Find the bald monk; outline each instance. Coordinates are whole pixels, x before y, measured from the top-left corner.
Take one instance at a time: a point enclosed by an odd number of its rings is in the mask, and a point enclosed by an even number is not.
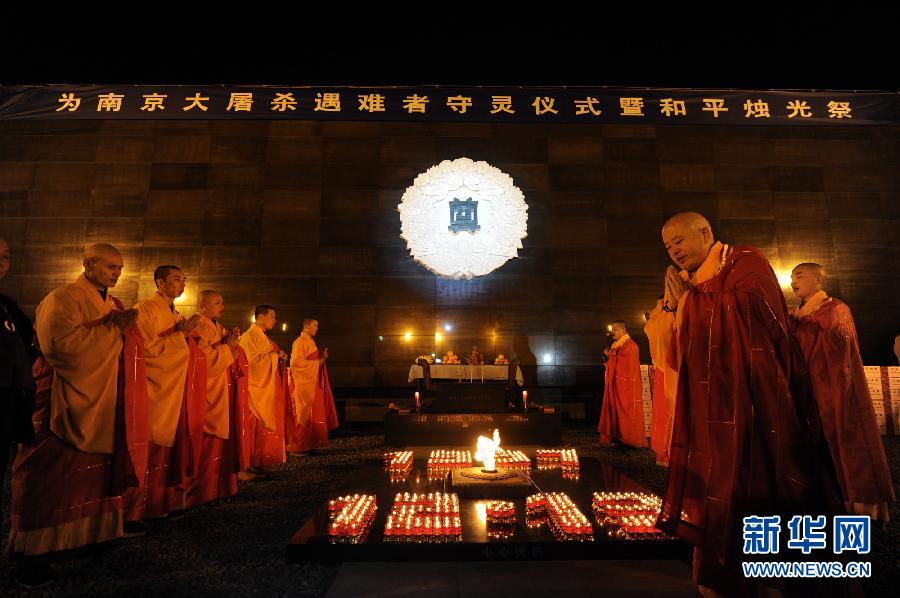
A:
[[[219,321],[226,305],[221,294],[211,290],[203,290],[198,297],[198,322],[193,334],[196,338],[198,347],[206,359],[206,406],[202,442],[197,475],[191,480],[185,499],[186,507],[196,506],[221,497],[236,494],[238,469],[235,457],[234,417],[233,412],[236,403],[237,381],[233,379],[233,370],[239,350],[240,328],[234,328],[229,331]]]
[[[327,445],[328,432],[338,427],[338,420],[327,372],[326,365],[328,354],[327,348],[320,353],[314,341],[318,331],[318,321],[314,319],[304,319],[302,331],[293,344],[291,353],[290,370],[293,384],[291,395],[293,410],[296,416],[299,433],[296,438],[290,438],[291,442],[288,448],[292,453],[305,454]]]
[[[249,420],[254,436],[254,446],[251,469],[240,472],[239,480],[252,480],[265,472],[264,468],[286,462],[284,426],[287,390],[283,366],[279,363],[287,358],[285,353],[265,334],[276,325],[276,309],[270,305],[260,305],[255,308],[254,322],[240,338],[240,345],[246,355],[249,365],[249,409],[252,416]]]
[[[11,524],[7,554],[32,557],[123,537],[122,489],[140,483],[137,473],[147,466],[140,461],[141,449],[146,450],[146,379],[143,371],[141,338],[134,325],[138,311],[125,308],[108,290],[116,285],[123,268],[122,256],[112,245],[98,244],[87,247],[83,260],[84,272],[78,279],[51,292],[37,307],[35,331],[42,355],[34,364],[37,393],[33,419],[36,441],[22,446],[14,464]],[[25,558],[20,569],[20,581],[26,585],[40,585],[53,573],[43,559]]]
[[[624,321],[616,320],[612,325],[612,344],[609,351],[609,358],[605,365],[605,385],[598,428],[601,444],[610,444],[614,441],[636,447],[647,447],[644,419],[639,351],[637,344],[630,338]]]
[[[665,357],[666,349],[659,343],[666,336],[658,331],[668,325],[664,305],[664,295],[660,295],[654,310],[650,313],[644,328],[645,333],[650,341],[650,350],[654,373],[653,381],[652,406],[651,449],[655,452],[657,465],[664,466],[668,465],[674,415],[674,408],[677,385],[677,371],[670,367]]]
[[[813,394],[816,400],[844,502],[850,512],[884,520],[888,518],[888,504],[895,500],[889,468],[880,436],[859,350],[855,326],[849,307],[839,300],[829,297],[823,288],[826,277],[825,269],[818,263],[801,263],[792,270],[791,288],[802,303],[791,312],[795,335],[809,367]]]
[[[199,457],[205,407],[205,358],[189,338],[200,317],[196,315],[186,320],[174,309],[174,301],[183,294],[187,277],[178,266],[164,265],[156,268],[154,275],[156,290],[152,296],[137,304],[138,315],[137,326],[144,340],[144,351],[147,373],[150,428],[149,461],[143,493],[130,492],[125,495],[128,521],[163,517],[171,513],[178,515],[185,509],[184,494],[189,476],[194,474]]]
[[[667,270],[664,306],[668,323],[653,332],[667,337],[650,341],[665,348],[665,358],[679,373],[667,483],[657,527],[694,545],[694,576],[703,594],[747,592],[747,582],[740,571],[742,518],[751,515],[781,515],[783,523],[796,514],[833,514],[839,507],[834,501],[836,489],[824,469],[831,465],[814,401],[804,389],[808,376],[790,329],[787,306],[773,270],[757,249],[747,246],[730,247],[715,240],[709,222],[700,214],[688,212],[671,217],[662,228],[662,239],[671,259],[679,267]]]

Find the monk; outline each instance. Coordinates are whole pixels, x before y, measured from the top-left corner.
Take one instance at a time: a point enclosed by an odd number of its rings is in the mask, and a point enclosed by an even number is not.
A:
[[[226,330],[219,320],[224,310],[225,304],[221,294],[211,290],[203,290],[198,297],[198,322],[193,334],[196,338],[198,347],[206,358],[206,406],[202,441],[197,475],[191,480],[185,499],[187,507],[192,507],[226,496],[237,494],[237,468],[235,458],[233,427],[233,412],[237,398],[238,384],[233,378],[233,369],[239,349],[240,328]]]
[[[833,514],[839,507],[834,501],[836,489],[827,471],[830,462],[814,400],[806,390],[808,379],[799,350],[791,335],[786,302],[771,266],[760,252],[751,246],[729,246],[715,240],[710,223],[701,214],[686,212],[671,217],[662,228],[662,240],[670,257],[678,267],[667,270],[664,306],[666,324],[654,332],[667,338],[650,340],[665,348],[665,359],[679,373],[668,475],[658,527],[694,545],[694,576],[703,594],[745,592],[747,582],[740,569],[742,545],[742,517],[753,515],[780,515],[784,523],[797,514]]]
[[[120,252],[108,244],[93,244],[84,251],[84,273],[74,281],[51,292],[37,307],[35,332],[42,355],[33,366],[37,390],[33,419],[35,442],[21,447],[13,467],[11,529],[6,553],[25,557],[20,568],[20,582],[29,586],[39,586],[53,575],[45,559],[28,558],[119,538],[124,536],[122,490],[140,483],[139,473],[147,464],[140,461],[141,444],[146,444],[146,380],[142,364],[142,341],[134,325],[138,314],[134,309],[126,310],[108,291],[116,285],[124,266]]]
[[[155,293],[136,305],[139,314],[137,324],[144,340],[144,351],[147,373],[150,438],[145,486],[142,493],[132,491],[126,494],[126,515],[129,521],[180,515],[185,508],[184,495],[189,477],[194,474],[199,459],[206,391],[205,358],[189,338],[199,320],[198,314],[186,320],[174,309],[174,301],[183,294],[187,277],[178,266],[162,265],[154,270]]]
[[[671,368],[665,359],[665,348],[658,343],[666,336],[659,333],[659,328],[667,325],[663,294],[658,300],[656,306],[650,314],[644,327],[645,333],[650,341],[650,352],[654,370],[652,400],[652,422],[650,444],[656,456],[656,464],[664,467],[668,465],[674,415],[674,408],[677,385],[677,371]]]
[[[0,488],[4,488],[10,443],[30,444],[34,442],[34,429],[32,425],[32,416],[35,398],[35,386],[32,374],[32,364],[39,355],[33,345],[33,326],[31,321],[12,298],[0,294]],[[6,241],[0,237],[0,280],[6,275],[9,269],[11,253]],[[5,506],[0,497],[0,521],[4,520]]]
[[[840,300],[829,297],[823,288],[826,277],[825,269],[818,263],[801,263],[792,270],[791,288],[802,303],[791,312],[795,335],[809,367],[813,394],[816,400],[844,502],[849,512],[887,521],[888,504],[895,500],[889,468],[880,436],[859,350],[855,326],[849,307]]]
[[[612,324],[612,335],[613,343],[609,350],[609,358],[605,365],[605,385],[598,428],[601,444],[609,444],[615,441],[635,447],[647,447],[644,421],[639,348],[629,335],[624,321],[618,320]]]
[[[327,348],[320,353],[317,348],[314,339],[318,331],[318,321],[314,319],[304,319],[302,331],[293,344],[291,353],[290,370],[293,383],[291,396],[293,408],[299,429],[298,437],[288,446],[292,453],[306,454],[327,445],[328,433],[339,425],[331,389],[325,364],[328,356]]]
[[[286,359],[286,355],[265,333],[275,327],[277,319],[275,308],[270,305],[260,305],[255,308],[254,322],[240,338],[240,345],[246,355],[249,365],[249,409],[252,416],[249,421],[253,431],[253,448],[252,467],[239,473],[240,480],[253,480],[265,473],[265,468],[286,462],[285,441],[285,401],[287,390],[284,370],[280,363]]]

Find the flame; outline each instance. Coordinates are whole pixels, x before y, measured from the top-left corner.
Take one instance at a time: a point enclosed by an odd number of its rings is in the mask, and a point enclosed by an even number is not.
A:
[[[475,455],[475,459],[483,462],[483,470],[492,472],[495,471],[495,455],[499,448],[500,442],[499,430],[495,429],[493,433],[493,439],[488,438],[483,436],[479,436],[477,442],[477,450]]]

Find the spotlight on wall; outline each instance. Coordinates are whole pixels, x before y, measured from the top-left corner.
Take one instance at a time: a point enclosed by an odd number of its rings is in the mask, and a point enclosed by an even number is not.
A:
[[[442,338],[442,336],[440,332],[436,332],[435,335],[435,342],[441,342]]]
[[[383,336],[379,335],[378,338],[379,341],[383,341],[384,340]]]
[[[551,353],[545,353],[543,356],[543,362],[544,364],[548,364],[552,363],[553,357]]]
[[[408,342],[410,341],[412,337],[412,333],[410,331],[406,331],[404,334],[404,340]]]
[[[445,323],[444,325],[444,329],[447,333],[448,332],[452,331],[452,325],[449,323]]]
[[[282,331],[287,331],[288,326],[287,323],[283,323],[282,326]]]
[[[784,288],[791,287],[791,271],[787,270],[777,270],[776,274],[779,284]]]

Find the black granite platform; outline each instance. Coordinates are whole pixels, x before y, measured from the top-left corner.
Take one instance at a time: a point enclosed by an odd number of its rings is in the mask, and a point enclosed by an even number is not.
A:
[[[442,543],[384,541],[383,526],[398,492],[453,492],[449,475],[429,480],[424,460],[418,458],[405,481],[391,482],[380,461],[356,469],[347,479],[342,494],[376,494],[378,511],[366,540],[358,544],[332,543],[327,534],[329,518],[326,503],[292,536],[287,548],[287,561],[348,562],[521,560],[648,559],[687,559],[690,553],[686,544],[674,539],[627,539],[613,537],[597,524],[591,509],[592,493],[596,491],[619,491],[648,492],[645,488],[606,464],[590,458],[582,458],[579,479],[564,479],[560,469],[532,470],[529,474],[534,492],[566,492],[594,525],[593,540],[587,542],[557,541],[547,526],[530,527],[525,523],[525,498],[509,498],[516,506],[516,522],[507,538],[501,539],[489,536],[484,510],[485,500],[459,497],[462,541]]]
[[[481,413],[388,413],[385,418],[385,445],[397,447],[416,446],[470,446],[479,435],[490,436],[494,429],[499,429],[504,445],[531,445],[551,447],[560,445],[562,438],[562,427],[560,413],[531,412]]]

